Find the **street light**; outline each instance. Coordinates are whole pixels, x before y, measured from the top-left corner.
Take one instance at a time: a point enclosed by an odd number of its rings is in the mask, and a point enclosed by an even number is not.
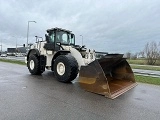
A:
[[[28,46],[28,42],[29,30],[29,23],[32,22],[36,23],[36,21],[28,21],[28,25],[27,32],[27,48]]]
[[[1,42],[1,46],[0,44],[1,48],[1,55],[2,53],[2,39]]]
[[[13,37],[16,39],[16,51],[17,49],[17,37],[15,36],[10,36]]]
[[[11,36],[14,37],[16,40],[16,51],[15,51],[17,54],[17,43],[18,37],[16,36]],[[20,36],[19,38],[21,38]]]
[[[83,45],[83,37],[84,36],[80,35],[82,38],[82,47]]]

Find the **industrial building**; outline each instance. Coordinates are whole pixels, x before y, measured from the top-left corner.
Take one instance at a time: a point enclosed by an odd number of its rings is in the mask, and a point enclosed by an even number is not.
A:
[[[24,55],[26,54],[27,50],[26,49],[28,48],[24,47],[19,47],[15,48],[7,48],[7,55],[12,55],[10,56],[14,55],[13,56],[17,54],[15,53],[20,53]]]

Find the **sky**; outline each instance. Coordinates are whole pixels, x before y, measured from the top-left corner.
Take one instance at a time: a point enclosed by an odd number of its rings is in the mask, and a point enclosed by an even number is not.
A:
[[[35,35],[45,38],[46,30],[50,28],[58,27],[70,30],[75,34],[76,38],[76,44],[82,45],[82,35],[83,37],[83,42],[87,48],[95,49],[96,51],[100,51],[112,53],[123,53],[130,52],[134,53],[139,52],[143,50],[146,43],[151,41],[160,42],[160,0],[0,0],[0,42],[2,42],[3,50],[5,50],[9,47],[15,47],[17,41],[17,45],[21,46],[27,42],[27,29],[28,21],[36,21],[36,23],[30,22],[29,25],[29,43],[35,43]]]

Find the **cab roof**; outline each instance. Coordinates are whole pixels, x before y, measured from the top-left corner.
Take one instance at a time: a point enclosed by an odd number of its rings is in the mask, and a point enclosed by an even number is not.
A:
[[[48,29],[46,30],[48,34],[49,31],[63,31],[71,33],[72,31],[60,28],[56,27],[54,28]]]

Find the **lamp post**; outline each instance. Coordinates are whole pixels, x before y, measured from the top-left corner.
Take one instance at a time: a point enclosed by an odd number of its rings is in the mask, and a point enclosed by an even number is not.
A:
[[[16,40],[16,55],[18,51],[17,46],[17,37]]]
[[[82,37],[82,47],[83,45],[83,35],[79,35]]]
[[[13,37],[16,39],[16,51],[17,49],[17,37],[15,36],[10,36]]]
[[[17,55],[17,41],[18,37],[16,36],[11,36],[14,37],[16,40],[16,48],[15,52]],[[21,37],[20,36],[20,38],[21,38]]]
[[[36,23],[36,21],[28,21],[28,25],[27,32],[27,45],[26,45],[28,49],[28,42],[29,30],[29,23],[32,22]]]
[[[2,53],[2,39],[1,42],[1,46],[0,44],[1,48],[1,55]]]

